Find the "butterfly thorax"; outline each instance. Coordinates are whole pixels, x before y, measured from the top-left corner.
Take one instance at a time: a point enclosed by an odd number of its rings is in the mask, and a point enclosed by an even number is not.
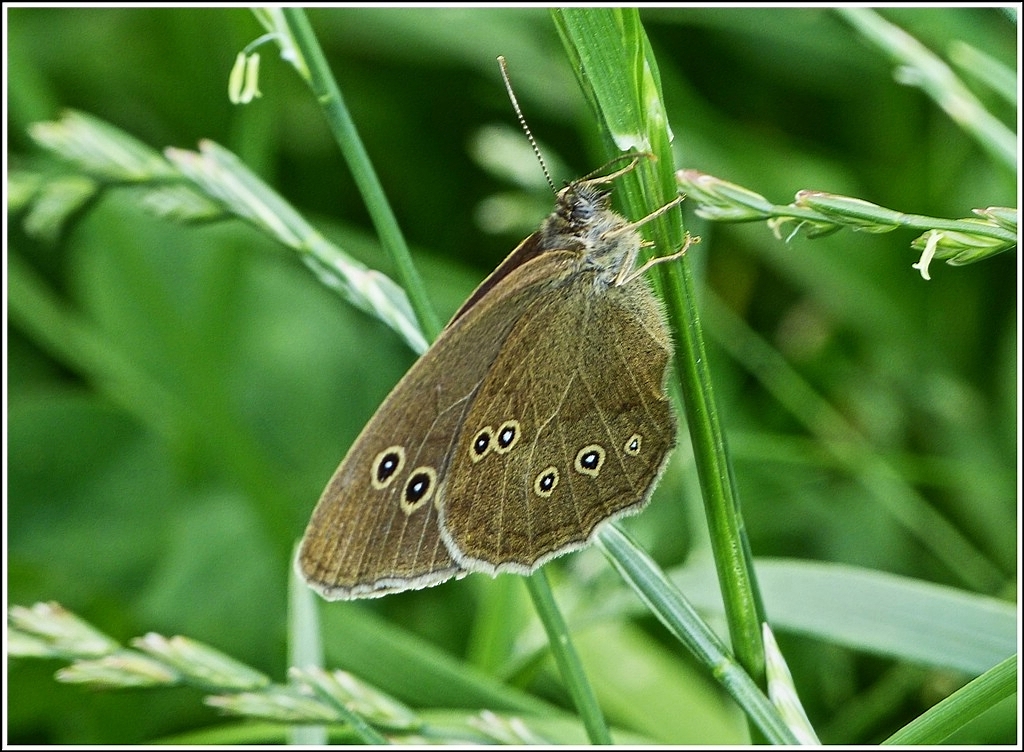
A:
[[[640,247],[641,239],[638,233],[629,228],[629,222],[610,208],[610,192],[596,187],[591,183],[581,182],[568,185],[558,193],[555,211],[546,219],[539,232],[539,241],[543,250],[578,250],[583,267],[597,272],[597,283],[606,287],[613,285],[624,263],[632,266]]]

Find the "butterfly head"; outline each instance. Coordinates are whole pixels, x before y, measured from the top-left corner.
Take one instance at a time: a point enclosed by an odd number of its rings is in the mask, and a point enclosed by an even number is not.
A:
[[[569,184],[557,194],[555,209],[547,218],[540,230],[540,242],[544,250],[568,250],[579,251],[582,265],[599,270],[599,279],[608,285],[624,262],[632,263],[640,243],[640,235],[628,228],[629,222],[611,208],[611,194],[608,189],[599,187],[596,181],[581,180]]]

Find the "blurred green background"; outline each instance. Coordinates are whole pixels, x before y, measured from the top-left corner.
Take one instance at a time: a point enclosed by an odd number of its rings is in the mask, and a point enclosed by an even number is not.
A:
[[[11,282],[8,336],[8,599],[14,605],[55,599],[120,640],[152,631],[201,639],[283,681],[288,557],[324,484],[359,430],[414,358],[394,334],[327,291],[294,256],[239,222],[189,229],[155,219],[114,190],[88,208],[53,243],[32,239],[11,216],[7,252],[23,266]],[[780,242],[763,224],[711,226],[691,217],[689,229],[704,238],[691,252],[704,290],[710,357],[754,554],[854,564],[1014,600],[1017,589],[1018,341],[1016,252],[958,269],[936,263],[928,283],[912,268],[911,231]],[[986,205],[1017,206],[1017,175],[994,161],[921,91],[895,83],[891,64],[830,9],[647,9],[640,12],[659,63],[679,167],[692,167],[752,189],[783,205],[801,188],[852,195],[902,211],[954,219]],[[495,128],[521,139],[494,60],[505,54],[524,113],[561,182],[603,163],[594,127],[547,11],[527,9],[366,9],[312,10],[308,13],[442,317],[449,316],[474,287],[550,210],[551,200],[529,155],[514,168],[527,177],[516,183],[496,168]],[[371,266],[393,275],[315,101],[271,46],[262,48],[261,99],[244,108],[228,104],[226,78],[237,53],[263,31],[245,10],[14,8],[8,14],[8,158],[12,168],[50,168],[25,130],[72,107],[106,120],[158,149],[212,139],[237,154],[334,241]],[[430,590],[324,608],[329,666],[346,666],[418,707],[490,707],[498,704],[395,664],[407,652],[468,676],[468,665],[557,705],[569,707],[552,667],[534,655],[537,627],[518,578],[475,576]],[[591,612],[596,583],[616,583],[600,555],[590,550],[552,564],[557,596],[583,622],[578,639],[612,722],[664,743],[742,742],[743,721],[652,619]],[[876,743],[962,683],[965,678],[782,633],[779,638],[812,721],[826,743]],[[225,723],[193,690],[104,693],[53,682],[54,662],[15,660],[8,663],[9,741],[24,743],[134,743]],[[756,334],[840,414],[977,554],[970,566],[929,546],[929,518],[873,489],[856,467],[837,461],[770,390],[779,370],[752,352],[744,338]],[[681,565],[703,548],[703,513],[683,447],[649,509],[626,525],[665,568]],[[884,14],[938,53],[960,39],[1016,69],[1016,25],[999,9],[890,9]],[[973,730],[972,743],[1011,741],[1015,730],[998,720]],[[647,682],[616,702],[629,660],[651,671]],[[511,196],[522,210],[495,232],[492,199]],[[977,88],[996,115],[1012,127],[1016,112]],[[503,645],[480,621],[501,614]]]

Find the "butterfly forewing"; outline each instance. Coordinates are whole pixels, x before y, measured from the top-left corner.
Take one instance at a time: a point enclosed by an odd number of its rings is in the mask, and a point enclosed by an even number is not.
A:
[[[322,494],[306,531],[298,556],[298,567],[305,579],[328,599],[343,599],[378,596],[397,591],[430,586],[464,573],[440,539],[437,514],[455,442],[480,384],[518,318],[507,312],[527,310],[532,299],[559,282],[560,270],[568,267],[548,254],[542,267],[534,259],[510,272],[473,306],[474,316],[457,316],[394,389],[359,436]]]

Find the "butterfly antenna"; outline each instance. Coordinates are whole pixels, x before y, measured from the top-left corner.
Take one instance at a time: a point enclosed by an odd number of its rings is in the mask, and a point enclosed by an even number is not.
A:
[[[531,131],[528,126],[523,115],[509,79],[506,61],[503,56],[498,56],[498,61],[505,86],[509,97],[522,128],[528,140],[531,145],[542,170],[546,180],[553,193],[557,192],[549,171]]]

